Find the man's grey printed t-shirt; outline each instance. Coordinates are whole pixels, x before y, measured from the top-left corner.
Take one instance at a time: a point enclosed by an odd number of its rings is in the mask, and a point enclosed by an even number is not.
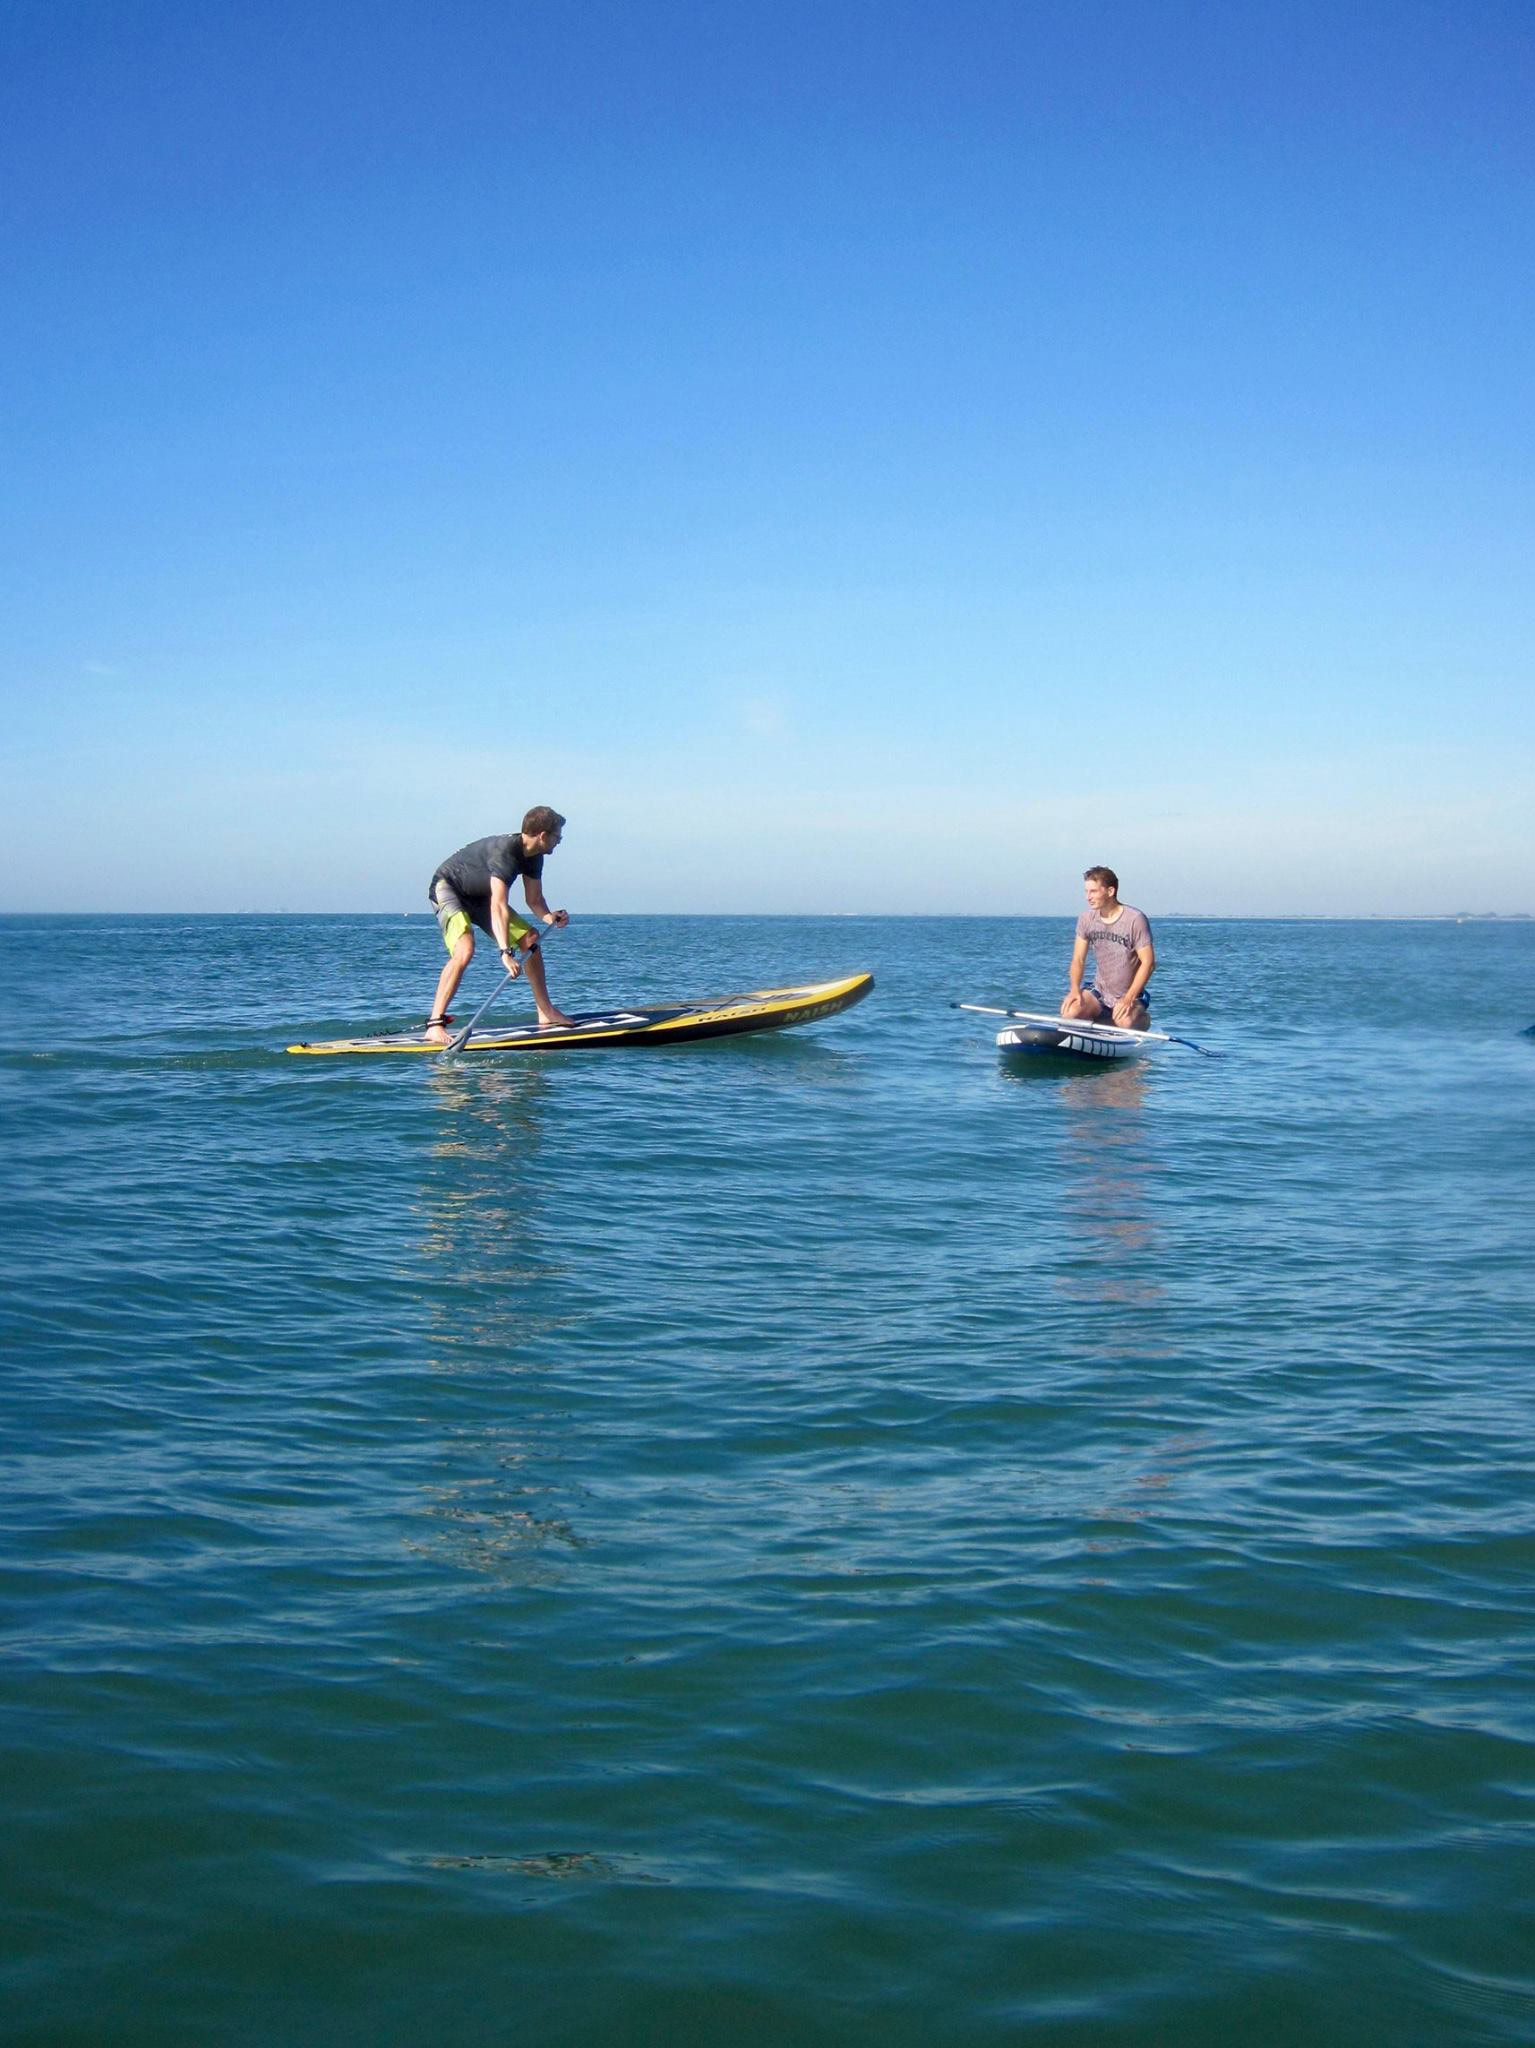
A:
[[[1087,940],[1093,955],[1093,982],[1103,996],[1115,1003],[1127,992],[1139,968],[1142,949],[1153,944],[1149,922],[1141,911],[1131,906],[1122,905],[1113,923],[1106,923],[1095,910],[1085,910],[1077,920],[1076,937]]]

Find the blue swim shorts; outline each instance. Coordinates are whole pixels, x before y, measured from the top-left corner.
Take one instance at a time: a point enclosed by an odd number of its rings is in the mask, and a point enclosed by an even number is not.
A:
[[[1095,986],[1089,986],[1084,993],[1094,996],[1107,1014],[1107,1019],[1111,1022],[1115,1005],[1115,999],[1109,996]],[[1137,1000],[1138,1004],[1149,1013],[1150,1007],[1149,992],[1143,990]]]

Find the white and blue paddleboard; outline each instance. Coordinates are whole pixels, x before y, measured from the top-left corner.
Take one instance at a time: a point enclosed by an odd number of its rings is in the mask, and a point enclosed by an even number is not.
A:
[[[1129,1058],[1172,1041],[1164,1034],[1128,1029],[1110,1024],[1064,1019],[1057,1014],[994,1010],[988,1006],[961,1004],[959,1008],[1006,1016],[1013,1021],[997,1034],[996,1043],[1002,1052],[1044,1054],[1096,1060]]]
[[[1124,1059],[1168,1045],[1178,1045],[1204,1057],[1221,1058],[1222,1054],[1173,1034],[1124,1028],[1110,1023],[1063,1019],[1059,1014],[1035,1013],[989,1005],[958,1003],[952,1006],[965,1011],[1007,1018],[1012,1021],[995,1037],[998,1048],[1005,1053],[1042,1054],[1089,1060]]]
[[[1003,1051],[1019,1053],[1038,1053],[1097,1059],[1121,1059],[1135,1056],[1146,1050],[1148,1045],[1164,1042],[1149,1034],[1103,1024],[1039,1017],[1017,1022],[997,1034],[996,1044]]]

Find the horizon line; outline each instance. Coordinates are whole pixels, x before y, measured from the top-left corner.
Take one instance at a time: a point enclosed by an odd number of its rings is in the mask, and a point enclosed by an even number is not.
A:
[[[576,914],[581,918],[767,919],[817,921],[849,920],[902,922],[1011,921],[1076,918],[1076,908],[1037,911],[887,911],[709,910],[657,909],[618,911],[591,908]],[[431,909],[354,909],[292,910],[281,906],[255,909],[190,910],[167,908],[126,910],[0,909],[0,919],[123,921],[127,919],[273,917],[328,919],[369,918],[433,919]],[[1176,909],[1154,913],[1158,921],[1269,922],[1535,922],[1533,911],[1318,911],[1220,912]]]

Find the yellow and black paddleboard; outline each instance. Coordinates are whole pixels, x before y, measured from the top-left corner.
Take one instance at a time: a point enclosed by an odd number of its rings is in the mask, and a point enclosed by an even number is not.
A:
[[[859,1003],[873,988],[873,975],[864,973],[840,980],[742,993],[710,1001],[578,1014],[570,1025],[542,1030],[523,1024],[504,1027],[485,1026],[471,1032],[465,1051],[544,1051],[668,1045],[741,1033],[781,1029],[830,1017]],[[286,1049],[291,1053],[309,1055],[440,1054],[445,1048],[419,1031],[386,1036],[293,1044]]]

